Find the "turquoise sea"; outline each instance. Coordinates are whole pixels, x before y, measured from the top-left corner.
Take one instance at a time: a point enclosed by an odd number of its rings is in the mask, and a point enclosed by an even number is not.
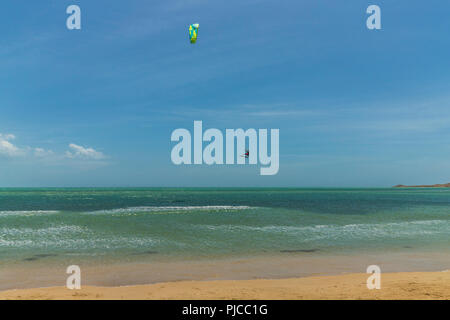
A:
[[[281,189],[216,189],[212,188],[194,189],[121,188],[117,189],[56,189],[0,189],[0,263],[10,263],[22,265],[46,260],[71,261],[77,259],[81,261],[103,262],[120,261],[201,259],[292,254],[349,254],[363,252],[392,252],[409,250],[438,251],[448,250],[450,246],[450,189]]]

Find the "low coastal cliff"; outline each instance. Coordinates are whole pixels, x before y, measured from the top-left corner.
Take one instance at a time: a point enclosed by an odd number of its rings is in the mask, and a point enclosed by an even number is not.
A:
[[[394,186],[394,188],[414,188],[412,187],[421,188],[448,188],[450,187],[450,183],[445,183],[447,184],[443,184],[425,185],[415,185],[413,186],[401,185],[402,184]]]

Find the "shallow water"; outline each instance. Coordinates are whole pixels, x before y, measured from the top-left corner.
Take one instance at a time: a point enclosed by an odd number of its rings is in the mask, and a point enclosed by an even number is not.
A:
[[[324,255],[414,251],[447,251],[450,246],[450,189],[160,189],[0,189],[0,264],[25,265],[35,263],[94,263],[132,262],[200,260],[297,254]]]

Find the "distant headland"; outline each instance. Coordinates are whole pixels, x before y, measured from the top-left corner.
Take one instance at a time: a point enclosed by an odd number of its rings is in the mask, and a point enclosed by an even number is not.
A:
[[[450,188],[450,183],[445,183],[447,184],[443,184],[425,185],[412,185],[414,186],[400,185],[402,184],[394,186],[394,188],[429,188]]]

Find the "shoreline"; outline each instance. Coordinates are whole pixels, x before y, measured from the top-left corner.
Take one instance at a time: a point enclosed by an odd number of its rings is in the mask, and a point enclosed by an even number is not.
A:
[[[329,276],[311,276],[299,278],[275,279],[197,281],[176,281],[142,285],[104,287],[100,286],[82,286],[82,290],[70,290],[64,287],[53,287],[0,291],[0,300],[134,300],[229,300],[233,299],[246,300],[286,300],[335,299],[339,300],[354,299],[404,299],[408,300],[425,299],[431,299],[450,300],[450,270],[436,272],[405,272],[381,274],[381,289],[368,290],[366,284],[369,274],[357,273]]]
[[[32,263],[28,266],[18,265],[0,266],[0,299],[175,299],[378,299],[450,299],[450,256],[447,250],[439,252],[425,252],[405,251],[392,253],[333,256],[310,253],[290,254],[284,257],[239,258],[228,260],[162,262],[150,261],[139,263],[134,262],[118,264],[88,265],[80,264],[82,291],[72,291],[65,288],[68,264],[60,265],[51,265],[48,260],[43,263]],[[382,273],[382,289],[389,289],[367,293],[366,280],[370,275],[365,273],[369,265],[379,265]],[[411,293],[404,295],[398,290]]]

